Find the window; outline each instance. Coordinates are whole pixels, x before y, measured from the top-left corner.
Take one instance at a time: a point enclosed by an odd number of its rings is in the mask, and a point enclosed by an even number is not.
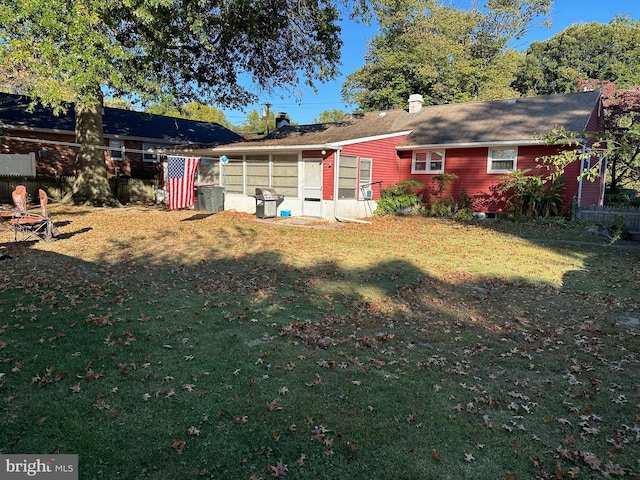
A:
[[[203,157],[200,161],[198,171],[197,182],[205,184],[220,185],[220,164],[218,159],[209,158]]]
[[[298,154],[276,154],[272,156],[272,172],[271,176],[272,180],[271,186],[279,193],[287,197],[298,197]]]
[[[254,194],[257,187],[270,187],[270,174],[269,155],[246,155],[246,176],[245,181],[247,194]]]
[[[119,140],[109,140],[110,158],[116,160],[124,160],[123,142]]]
[[[357,178],[358,180],[358,157],[343,155],[340,159],[338,177],[338,198],[341,199],[356,199],[356,190],[358,186]]]
[[[244,193],[243,186],[244,181],[243,172],[243,163],[242,159],[232,159],[230,158],[227,164],[222,166],[222,183],[228,192],[235,193]]]
[[[159,145],[146,143],[142,143],[143,157],[143,162],[159,162],[160,158],[159,154],[153,152],[149,152],[149,150],[155,150],[159,148]]]
[[[360,198],[366,197],[365,191],[370,189],[370,184],[372,180],[372,158],[363,158],[359,159],[357,156],[343,155],[340,159],[338,177],[338,199],[356,199],[358,188],[360,191]]]
[[[222,185],[226,187],[226,192],[253,195],[256,188],[270,187],[286,197],[298,197],[298,153],[295,154],[249,155],[229,160],[227,164],[222,165],[221,175],[222,179]]]
[[[360,161],[359,183],[362,200],[363,199],[371,198],[367,191],[371,191],[372,171],[372,159],[368,158],[361,158]]]
[[[490,173],[507,173],[516,169],[517,149],[515,148],[489,148],[489,154],[487,172]]]
[[[443,173],[444,169],[444,163],[445,151],[415,151],[413,154],[412,173],[425,173],[436,174]]]

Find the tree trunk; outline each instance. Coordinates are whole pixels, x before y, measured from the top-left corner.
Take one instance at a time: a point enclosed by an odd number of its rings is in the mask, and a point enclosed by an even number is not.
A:
[[[76,160],[76,178],[69,201],[77,205],[106,206],[117,207],[121,205],[111,191],[108,180],[105,161],[102,115],[102,103],[101,98],[93,103],[75,103],[75,109],[76,123],[75,127],[76,135],[76,140],[80,145]]]

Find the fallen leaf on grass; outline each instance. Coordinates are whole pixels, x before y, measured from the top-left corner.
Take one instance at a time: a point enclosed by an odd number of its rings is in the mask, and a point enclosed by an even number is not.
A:
[[[275,466],[270,466],[271,473],[273,477],[280,477],[285,476],[288,471],[288,466],[286,465],[280,460]]]
[[[434,460],[434,461],[439,462],[441,461],[441,455],[439,450],[433,449],[432,448],[431,455]]]
[[[180,453],[185,449],[186,443],[185,441],[179,438],[173,438],[172,441],[171,446]]]
[[[282,408],[279,401],[276,399],[275,399],[271,402],[267,402],[266,405],[268,410],[272,412],[277,411],[282,409]]]

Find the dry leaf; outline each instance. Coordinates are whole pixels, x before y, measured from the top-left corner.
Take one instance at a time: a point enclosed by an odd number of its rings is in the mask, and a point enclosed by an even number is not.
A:
[[[179,438],[172,439],[171,447],[175,449],[180,453],[185,449],[186,443],[185,441]]]
[[[280,477],[285,476],[288,471],[288,467],[280,460],[275,466],[270,466],[271,473],[273,477]]]

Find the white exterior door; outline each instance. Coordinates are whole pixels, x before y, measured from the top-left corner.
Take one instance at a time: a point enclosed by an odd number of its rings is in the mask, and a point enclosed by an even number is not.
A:
[[[322,217],[322,159],[304,159],[304,166],[303,201],[303,216]]]

